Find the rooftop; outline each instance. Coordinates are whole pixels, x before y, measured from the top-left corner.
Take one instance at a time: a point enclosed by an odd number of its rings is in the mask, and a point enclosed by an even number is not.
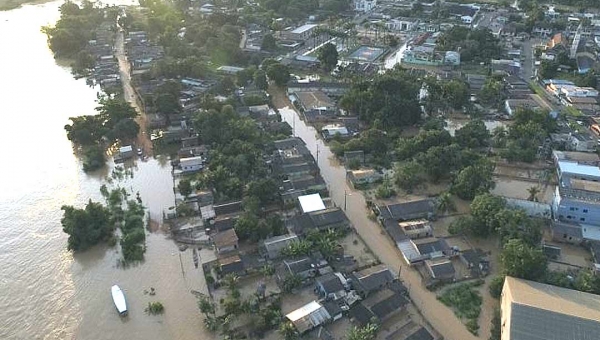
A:
[[[510,339],[517,340],[532,340],[536,339],[555,340],[590,340],[597,339],[597,335],[600,334],[600,296],[592,294],[530,281],[514,278],[507,276],[503,287],[503,300],[507,298],[511,305],[511,314],[507,316],[510,320]]]
[[[229,246],[237,244],[238,240],[237,234],[236,233],[234,229],[229,229],[224,231],[216,233],[214,236],[212,236],[214,244],[218,248]]]
[[[557,150],[552,152],[554,156],[557,160],[568,161],[572,161],[580,163],[589,164],[598,164],[600,161],[600,157],[595,153],[579,152],[563,151],[559,151]]]
[[[321,304],[316,301],[312,301],[304,306],[299,308],[292,312],[286,315],[286,318],[290,320],[294,325],[299,332],[302,333],[311,329],[329,320],[331,317],[325,308]]]
[[[600,193],[600,183],[591,181],[576,179],[571,179],[570,182],[570,187],[574,189],[582,190],[587,191],[596,192]]]
[[[323,201],[321,198],[320,194],[316,193],[317,194],[306,195],[298,197],[299,202],[303,212],[306,213],[317,211],[324,210],[326,209]]]
[[[308,110],[312,109],[316,109],[327,108],[334,106],[334,102],[324,93],[320,91],[302,91],[300,92],[295,92],[294,94],[298,99],[304,108]]]
[[[564,174],[565,173],[590,176],[600,177],[600,168],[596,166],[592,166],[568,161],[558,161],[558,166],[560,173]]]
[[[313,24],[305,24],[292,30],[291,33],[297,34],[301,34],[314,28],[318,26],[319,25]]]

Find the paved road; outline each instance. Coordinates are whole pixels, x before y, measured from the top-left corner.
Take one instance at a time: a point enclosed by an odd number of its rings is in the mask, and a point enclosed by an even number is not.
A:
[[[345,168],[339,164],[327,145],[319,138],[315,129],[307,126],[300,120],[296,111],[288,108],[292,107],[283,91],[273,90],[271,95],[284,120],[291,126],[295,126],[294,134],[304,140],[312,154],[316,157],[321,173],[329,188],[330,194],[336,205],[346,209],[346,214],[361,237],[382,263],[386,264],[394,273],[400,271],[400,276],[409,289],[410,295],[414,303],[421,311],[423,315],[445,339],[454,340],[469,340],[477,338],[467,331],[464,325],[457,319],[452,311],[437,300],[435,294],[428,291],[421,282],[420,273],[406,266],[402,259],[399,251],[382,229],[379,224],[369,219],[365,198],[361,191],[355,191],[347,185],[345,178]],[[488,334],[483,334],[482,339],[487,339]]]

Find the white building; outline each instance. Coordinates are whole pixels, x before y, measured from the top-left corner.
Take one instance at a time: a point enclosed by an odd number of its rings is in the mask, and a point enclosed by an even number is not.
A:
[[[355,11],[362,12],[369,12],[373,10],[377,5],[377,0],[354,0],[354,5]]]
[[[306,305],[286,315],[287,319],[292,322],[292,323],[300,334],[302,334],[327,322],[332,318],[322,304],[316,301],[312,301]]]
[[[413,20],[408,18],[395,18],[386,22],[385,25],[388,30],[395,31],[412,31],[416,29],[418,25],[418,21]]]
[[[195,157],[183,158],[180,159],[180,166],[182,171],[187,173],[200,171],[203,167],[203,159],[200,155]]]

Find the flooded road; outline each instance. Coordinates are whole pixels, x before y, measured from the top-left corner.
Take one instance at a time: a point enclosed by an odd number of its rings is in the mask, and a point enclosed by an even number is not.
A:
[[[58,65],[47,46],[45,35],[40,32],[41,26],[55,23],[59,16],[58,1],[0,13],[0,46],[6,47],[0,55],[0,104],[4,126],[1,138],[3,161],[0,173],[0,275],[0,339],[99,339],[207,339],[195,301],[189,291],[193,289],[204,291],[204,278],[200,271],[194,269],[190,252],[183,252],[181,263],[176,245],[162,233],[148,234],[146,260],[143,264],[126,269],[118,268],[119,248],[97,247],[85,253],[74,255],[66,250],[66,235],[61,230],[62,205],[82,206],[90,199],[101,201],[99,190],[114,164],[95,174],[85,174],[63,129],[70,116],[95,113],[97,90],[86,85],[85,79],[74,80],[67,65]],[[120,184],[134,193],[139,191],[152,219],[161,221],[163,208],[173,205],[171,169],[167,158],[158,157],[142,161],[137,160],[127,165],[134,175]],[[110,299],[110,286],[116,282],[124,289],[130,308],[130,317],[119,318]],[[149,301],[162,301],[167,312],[161,316],[147,316],[143,310]],[[153,297],[143,294],[153,286],[158,293]]]
[[[345,209],[348,217],[361,237],[382,263],[386,264],[392,271],[397,272],[405,266],[396,247],[389,239],[378,223],[373,221],[368,218],[365,198],[360,191],[355,191],[347,185],[345,178],[345,169],[336,159],[329,149],[317,135],[317,131],[300,120],[296,112],[288,107],[285,99],[275,97],[274,101],[279,103],[279,111],[284,121],[295,127],[294,132],[295,136],[302,138],[306,143],[308,148],[318,161],[321,173],[328,186],[332,198],[336,205]],[[414,270],[403,268],[400,273],[402,279],[409,288],[410,296],[426,318],[446,339],[455,340],[469,340],[475,338],[455,316],[451,310],[439,302],[434,294],[426,290],[421,281],[420,275]],[[487,333],[480,338],[487,338]]]

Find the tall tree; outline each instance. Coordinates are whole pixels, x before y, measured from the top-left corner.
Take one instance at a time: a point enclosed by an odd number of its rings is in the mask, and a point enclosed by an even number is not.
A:
[[[529,280],[538,280],[544,277],[547,269],[547,260],[542,250],[538,247],[531,246],[518,239],[512,239],[505,244],[502,251],[501,258],[504,271],[506,275]]]
[[[476,195],[489,192],[495,186],[495,182],[493,180],[493,171],[494,167],[492,163],[488,161],[481,161],[476,164],[465,168],[459,172],[452,186],[452,192],[463,199],[472,200]]]
[[[331,43],[327,43],[321,47],[318,51],[318,58],[321,64],[325,70],[329,72],[334,69],[337,64],[338,60],[338,53],[337,49],[335,45]]]

